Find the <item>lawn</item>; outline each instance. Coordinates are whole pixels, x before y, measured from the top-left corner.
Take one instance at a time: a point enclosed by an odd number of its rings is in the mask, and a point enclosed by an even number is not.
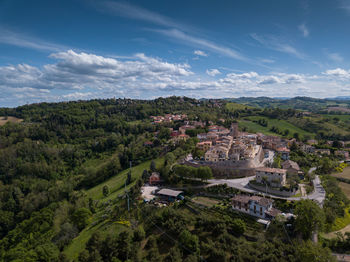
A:
[[[341,189],[345,195],[346,195],[349,200],[350,198],[350,184],[342,182],[338,182],[340,183],[338,184]]]
[[[306,131],[292,124],[285,120],[273,119],[265,117],[257,116],[253,116],[249,117],[246,117],[238,123],[242,127],[246,127],[249,132],[257,133],[258,132],[263,133],[267,135],[279,135],[269,130],[274,126],[280,130],[282,131],[289,130],[289,137],[293,137],[294,132],[295,133],[299,133],[300,136],[308,136],[312,138],[316,135],[314,134]],[[268,126],[266,127],[262,126],[257,123],[256,123],[252,121],[257,121],[260,119],[264,119],[268,122]]]
[[[349,179],[350,181],[350,167],[347,167],[343,169],[343,172],[334,174],[332,174],[333,177],[340,178]],[[349,187],[350,189],[350,184]]]
[[[78,258],[79,253],[84,250],[85,247],[87,242],[90,238],[93,233],[97,231],[98,231],[104,236],[111,233],[115,233],[120,232],[123,230],[127,229],[127,227],[123,225],[114,222],[108,221],[104,221],[102,222],[97,224],[93,226],[89,226],[82,230],[78,236],[72,240],[71,244],[67,246],[64,252],[70,260],[74,260]],[[94,218],[97,219],[97,214],[95,214]]]
[[[331,231],[336,231],[344,228],[348,225],[350,224],[350,212],[349,214],[350,208],[346,208],[344,217],[337,217],[332,227]]]
[[[124,188],[124,184],[127,177],[127,173],[130,171],[127,169],[112,177],[106,181],[86,191],[87,197],[94,199],[100,199],[107,200],[112,199],[116,197],[123,192]],[[151,161],[147,161],[143,163],[132,168],[131,173],[132,171],[132,179],[133,183],[127,186],[127,189],[133,186],[134,182],[142,176],[143,169],[149,169]],[[107,197],[103,198],[102,189],[106,184],[109,187],[110,193]],[[162,167],[164,160],[163,158],[159,158],[155,160],[157,168]]]
[[[219,203],[219,201],[218,200],[206,197],[194,197],[192,200],[192,202],[208,207],[211,207]]]

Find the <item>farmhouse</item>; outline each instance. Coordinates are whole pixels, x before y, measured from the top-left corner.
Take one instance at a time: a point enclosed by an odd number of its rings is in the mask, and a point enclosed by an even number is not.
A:
[[[277,209],[273,208],[272,203],[273,205],[273,200],[257,196],[240,195],[236,195],[236,196],[232,198],[232,208],[235,210],[257,217],[265,219],[272,219],[282,212]]]
[[[157,172],[152,172],[152,173],[149,179],[149,184],[151,185],[156,184],[160,182],[160,174]]]

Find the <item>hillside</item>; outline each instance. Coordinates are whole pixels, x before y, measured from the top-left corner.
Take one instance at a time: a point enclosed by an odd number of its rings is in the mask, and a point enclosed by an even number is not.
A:
[[[240,97],[242,98],[226,99],[229,101],[249,106],[261,108],[279,108],[288,109],[288,108],[306,111],[316,112],[320,112],[322,111],[327,112],[327,108],[331,108],[336,109],[340,107],[348,108],[350,104],[350,99],[321,99],[306,97],[282,98],[259,97],[255,98],[251,97]]]
[[[349,137],[349,118],[344,115],[324,115],[300,116],[298,111],[291,109],[266,109],[218,100],[200,101],[184,97],[170,97],[151,100],[115,99],[35,104],[12,108],[0,108],[0,115],[24,121],[9,121],[0,127],[0,261],[128,261],[199,261],[204,259],[208,261],[256,261],[262,256],[272,256],[274,261],[283,261],[285,256],[298,257],[305,252],[304,245],[309,245],[307,241],[292,245],[287,240],[289,236],[294,238],[296,233],[292,230],[286,234],[277,223],[268,233],[253,218],[232,211],[230,199],[236,191],[223,185],[208,189],[204,187],[206,181],[189,180],[177,174],[172,167],[190,153],[201,154],[197,149],[197,133],[207,129],[209,125],[222,125],[227,128],[237,121],[241,130],[281,136],[286,138],[297,137],[300,141],[309,138]],[[151,172],[159,172],[166,186],[185,191],[185,200],[166,205],[145,204],[140,197],[141,186],[147,183]],[[182,139],[172,139],[171,133],[188,122],[199,123],[203,126],[195,129]],[[151,120],[151,116],[164,116],[174,114],[186,115],[185,119],[156,123]],[[329,250],[320,246],[311,246],[308,248],[329,257]],[[295,206],[281,202],[277,204],[287,212]],[[307,165],[320,160],[306,157],[303,162]],[[209,197],[197,198],[199,193],[207,193]],[[197,169],[203,172],[210,176],[208,169]],[[126,194],[125,189],[130,199],[129,210]],[[200,171],[190,170],[194,175]]]

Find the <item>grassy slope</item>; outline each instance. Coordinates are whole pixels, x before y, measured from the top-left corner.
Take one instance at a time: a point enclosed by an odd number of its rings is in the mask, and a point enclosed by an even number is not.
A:
[[[64,251],[69,259],[76,259],[81,251],[84,249],[87,242],[93,233],[98,230],[104,235],[110,233],[115,233],[119,232],[123,229],[127,228],[126,226],[109,221],[104,221],[93,226],[92,227],[93,222],[98,221],[99,216],[102,214],[103,210],[93,215],[91,219],[90,224],[83,230],[79,234]],[[90,198],[90,197],[96,200],[100,200],[104,202],[108,200],[113,199],[124,193],[124,183],[127,177],[128,169],[123,171],[106,181],[86,191],[87,197]],[[144,169],[149,169],[151,161],[147,161],[132,168],[132,183],[126,187],[128,189],[134,185],[137,180],[141,177]],[[104,185],[108,185],[111,193],[105,198],[102,193],[102,189]],[[155,159],[157,168],[160,168],[164,163],[164,159],[162,158]]]
[[[225,108],[232,111],[237,110],[243,110],[247,108],[252,108],[251,106],[240,104],[232,102],[228,103],[227,103],[225,107],[227,107]]]
[[[249,130],[248,131],[256,133],[256,132],[260,132],[269,135],[278,135],[270,130],[271,127],[274,126],[278,128],[283,131],[287,129],[289,130],[289,137],[292,137],[295,132],[299,133],[299,135],[303,136],[307,135],[314,138],[314,134],[306,131],[298,127],[297,127],[290,123],[285,120],[271,119],[266,117],[258,116],[252,116],[250,117],[246,117],[244,118],[248,120],[241,120],[240,123],[239,123],[241,127],[245,127]],[[264,127],[256,123],[252,122],[254,120],[258,120],[261,119],[266,119],[268,122],[268,126]]]
[[[110,195],[102,200],[108,200],[114,198],[120,193],[122,192],[124,188],[124,184],[127,177],[127,173],[129,172],[129,169],[126,169],[115,176],[100,184],[86,191],[87,195],[88,198],[97,199],[101,199],[103,198],[102,189],[106,184],[109,188],[110,192]],[[144,169],[149,169],[151,161],[147,161],[145,162],[132,168],[132,180],[133,182],[140,178]],[[159,158],[155,160],[156,164],[157,168],[158,167],[163,164],[163,158]],[[127,188],[131,187],[133,184],[132,182]]]

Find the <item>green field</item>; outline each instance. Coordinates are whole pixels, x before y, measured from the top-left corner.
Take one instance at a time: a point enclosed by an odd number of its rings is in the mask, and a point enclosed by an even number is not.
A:
[[[90,224],[82,231],[80,233],[64,251],[69,259],[76,259],[78,255],[85,247],[86,243],[93,233],[98,230],[100,232],[104,235],[111,233],[115,233],[119,232],[123,229],[126,229],[127,227],[112,221],[108,220],[98,223],[98,218],[102,215],[101,212],[97,212],[91,219]],[[104,202],[116,198],[124,193],[124,185],[129,169],[126,169],[108,180],[86,191],[87,197],[96,200],[100,200]],[[136,182],[142,175],[143,169],[149,169],[151,161],[147,161],[143,163],[132,168],[132,183],[127,186],[127,190],[128,189],[133,186]],[[106,185],[110,188],[110,194],[105,198],[102,193],[102,188]],[[164,158],[159,158],[155,159],[156,167],[159,168],[164,164]]]
[[[244,110],[248,108],[248,109],[253,107],[245,105],[232,102],[231,103],[227,103],[225,107],[227,107],[225,108],[232,111],[237,110]]]
[[[245,127],[246,128],[248,132],[257,133],[259,132],[268,135],[277,135],[279,134],[273,132],[270,130],[272,126],[274,126],[280,130],[282,131],[289,130],[288,138],[289,137],[293,137],[294,132],[295,133],[299,133],[299,135],[303,137],[308,135],[311,139],[312,138],[316,135],[300,128],[290,123],[285,120],[273,119],[265,117],[257,116],[253,116],[249,117],[246,117],[238,123],[241,128]],[[268,126],[266,127],[259,125],[261,124],[259,124],[252,121],[257,121],[260,119],[264,119],[268,122]]]
[[[122,193],[124,189],[124,184],[127,177],[127,173],[129,172],[129,169],[126,169],[113,177],[102,183],[86,191],[87,197],[91,198],[96,200],[99,199],[107,200],[112,199],[118,196],[118,194]],[[151,161],[147,161],[143,163],[132,168],[132,183],[126,187],[127,189],[134,185],[134,182],[142,176],[142,170],[149,169]],[[109,188],[110,192],[109,196],[104,198],[102,193],[102,189],[106,184]],[[159,158],[155,160],[157,168],[163,166],[164,158]]]

